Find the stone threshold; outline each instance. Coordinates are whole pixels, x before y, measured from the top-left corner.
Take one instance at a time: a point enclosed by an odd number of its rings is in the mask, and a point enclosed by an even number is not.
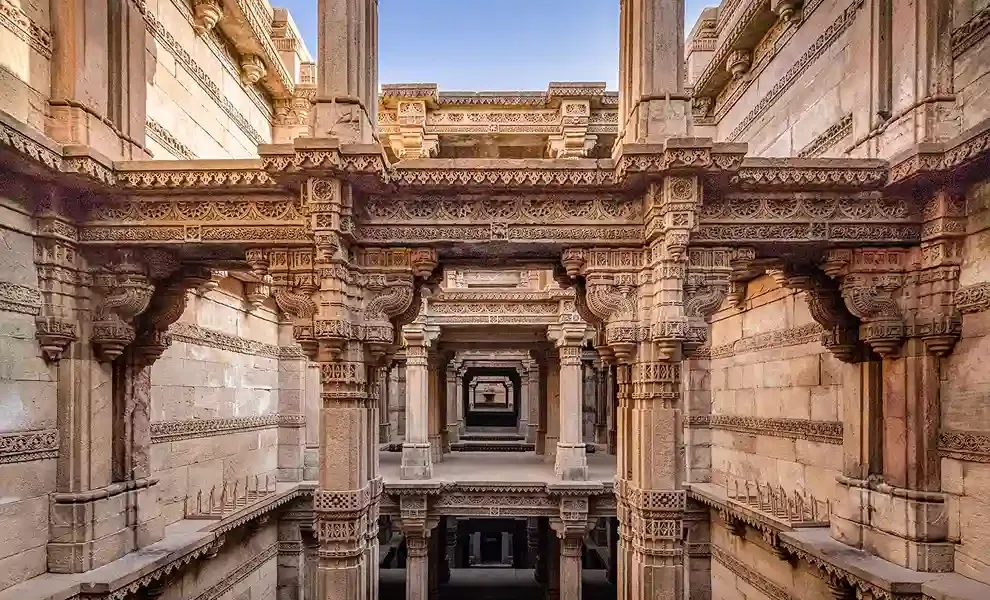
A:
[[[314,480],[277,484],[275,493],[230,513],[223,518],[211,521],[184,519],[166,527],[165,536],[162,540],[130,553],[102,567],[78,574],[61,574],[45,573],[0,592],[0,600],[70,600],[82,597],[89,598],[109,597],[120,598],[132,595],[165,576],[199,559],[215,556],[223,544],[226,533],[263,518],[280,506],[294,499],[312,494],[318,484]]]
[[[787,551],[828,573],[838,576],[856,589],[872,593],[874,598],[942,600],[985,600],[990,598],[990,586],[956,573],[934,573],[914,571],[895,564],[864,551],[847,545],[832,538],[827,528],[779,533],[779,543]]]

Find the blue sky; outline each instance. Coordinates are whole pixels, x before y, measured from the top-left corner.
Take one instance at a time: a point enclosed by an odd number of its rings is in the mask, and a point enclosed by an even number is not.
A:
[[[610,89],[616,89],[618,73],[618,22],[619,0],[379,0],[379,62],[381,83],[433,82],[439,84],[441,90],[545,90],[549,81],[606,81]],[[317,0],[272,0],[273,5],[288,8],[301,31],[312,54],[317,55],[316,22]],[[686,0],[686,30],[690,29],[704,5],[716,5],[719,0]]]

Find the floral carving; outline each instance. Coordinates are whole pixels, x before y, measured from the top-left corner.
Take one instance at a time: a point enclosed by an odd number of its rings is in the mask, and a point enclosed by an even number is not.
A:
[[[136,332],[132,320],[145,311],[150,303],[155,287],[147,273],[147,268],[140,263],[132,251],[120,251],[109,266],[102,269],[94,277],[96,286],[104,292],[104,296],[96,305],[93,312],[92,342],[100,360],[106,362],[112,361],[122,354],[125,347],[135,340]]]

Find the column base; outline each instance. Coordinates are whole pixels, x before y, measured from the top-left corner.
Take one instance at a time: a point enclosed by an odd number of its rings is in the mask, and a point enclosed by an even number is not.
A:
[[[406,480],[423,480],[432,478],[432,464],[433,466],[431,447],[429,443],[420,444],[408,443],[402,444],[402,453],[400,473],[400,478]]]
[[[159,541],[164,537],[164,518],[160,515],[156,479],[145,478],[140,480],[116,483],[100,489],[79,493],[52,494],[47,551],[48,570],[53,573],[79,573],[98,568],[116,560],[129,553]]]
[[[456,423],[449,423],[447,426],[447,439],[449,443],[455,443],[459,442],[460,438],[459,424],[455,422]]]
[[[432,460],[435,463],[443,461],[443,442],[442,435],[439,433],[429,435]]]
[[[518,430],[520,434],[525,435],[527,434],[529,428],[527,419],[520,418],[518,426]]]
[[[527,443],[536,444],[538,436],[538,424],[529,421],[525,435],[526,435],[525,440]]]
[[[954,567],[954,544],[948,541],[948,523],[944,516],[946,509],[940,494],[902,490],[882,483],[864,482],[843,478],[840,482],[845,491],[831,516],[831,534],[833,538],[851,546],[865,550],[885,560],[906,568],[923,572],[951,572]]]
[[[587,480],[588,472],[586,449],[585,443],[576,444],[556,443],[555,471],[562,479],[572,481],[582,481]]]

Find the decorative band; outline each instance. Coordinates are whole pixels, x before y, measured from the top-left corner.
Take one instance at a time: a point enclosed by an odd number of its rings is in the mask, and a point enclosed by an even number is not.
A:
[[[281,415],[273,414],[259,416],[185,420],[156,422],[151,424],[151,433],[152,443],[159,443],[229,434],[239,432],[274,428],[279,426],[281,421]]]
[[[0,282],[0,310],[21,313],[36,316],[40,313],[42,298],[40,291],[34,288],[6,282]]]
[[[0,433],[0,464],[31,461],[58,457],[59,441],[57,430],[53,429],[46,429],[5,433]]]
[[[765,418],[731,415],[712,415],[710,419],[710,428],[738,432],[747,434],[800,439],[838,445],[842,445],[843,427],[842,422],[781,418]]]
[[[279,359],[303,359],[305,355],[299,346],[278,346],[231,335],[192,324],[179,322],[172,325],[169,331],[173,339],[196,345],[245,354],[264,356]]]
[[[990,463],[990,432],[978,432],[951,430],[941,430],[939,438],[938,449],[946,457],[973,462]]]
[[[812,342],[820,342],[823,329],[817,322],[797,327],[769,332],[746,338],[741,339],[731,343],[712,347],[710,351],[711,359],[725,358],[745,353],[780,347],[799,345]]]
[[[714,560],[725,567],[738,577],[773,600],[794,600],[792,596],[783,588],[769,580],[761,573],[738,560],[731,553],[713,545],[711,549],[711,555]]]

